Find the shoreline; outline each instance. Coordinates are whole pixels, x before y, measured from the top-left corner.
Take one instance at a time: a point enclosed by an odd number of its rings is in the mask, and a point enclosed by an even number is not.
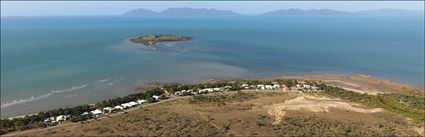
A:
[[[354,98],[358,99],[359,95],[358,91],[352,91],[336,86],[330,85],[326,82],[339,82],[343,83],[346,81],[339,81],[338,78],[347,78],[352,81],[355,80],[359,81],[358,77],[363,78],[361,82],[372,83],[366,86],[371,86],[374,81],[383,81],[378,79],[372,79],[368,76],[359,74],[346,77],[339,75],[291,76],[287,76],[283,78],[253,79],[243,79],[227,78],[227,80],[213,79],[207,79],[202,82],[187,85],[182,83],[161,83],[156,85],[152,84],[147,87],[140,87],[146,89],[137,93],[127,95],[122,98],[117,98],[99,102],[95,104],[87,104],[83,106],[78,106],[70,108],[54,109],[32,116],[25,115],[20,117],[25,117],[22,119],[9,119],[4,121],[6,125],[1,133],[9,133],[5,135],[12,135],[41,130],[70,125],[74,125],[80,123],[84,123],[117,115],[122,114],[142,107],[149,106],[182,98],[187,98],[192,97],[196,99],[205,100],[203,94],[218,93],[226,93],[244,91],[276,91],[286,93],[298,93],[298,95],[303,95],[303,93],[326,93],[330,95],[344,98],[353,101]],[[364,104],[363,99],[367,102],[371,101],[376,103],[376,99],[381,100],[378,98],[397,96],[404,93],[393,92],[398,94],[386,94],[383,90],[377,93],[365,91],[361,97],[360,102],[354,101],[355,102]],[[423,118],[412,111],[397,111],[389,108],[385,105],[380,107],[378,102],[378,106],[365,103],[369,106],[382,108],[394,112],[399,113],[416,120]],[[16,127],[11,125],[16,122],[26,123],[26,125]],[[409,93],[404,95],[416,96],[419,94],[413,94]],[[350,86],[357,86],[356,84],[346,83]],[[326,76],[327,78],[320,78],[320,80],[311,80]],[[385,84],[402,84],[396,83],[389,83],[385,82]],[[403,85],[403,89],[409,88],[404,85]],[[22,128],[30,130],[19,130]],[[51,119],[56,117],[56,121]],[[376,96],[378,93],[383,95]],[[421,95],[424,92],[420,91]],[[128,106],[133,103],[134,105]],[[43,123],[42,119],[45,119]]]
[[[189,84],[209,82],[213,81],[228,80],[241,80],[245,79],[254,80],[262,80],[285,79],[310,80],[320,80],[327,83],[332,85],[341,87],[345,89],[354,91],[360,93],[376,94],[380,93],[395,92],[404,92],[401,90],[416,90],[420,92],[424,93],[424,86],[414,85],[408,84],[385,79],[376,79],[375,77],[363,74],[349,74],[327,73],[317,74],[294,75],[260,78],[247,78],[225,77],[212,77],[195,81],[189,82],[146,82],[149,83],[185,83]],[[21,118],[27,116],[35,115],[41,112],[56,109],[51,107],[46,110],[27,114],[1,117],[1,119],[6,119]],[[147,85],[135,87],[134,89],[138,90],[142,88],[146,88],[152,85],[147,84]],[[77,106],[75,105],[71,105],[68,107]],[[109,99],[105,98],[100,101]],[[118,97],[108,98],[113,99]],[[126,94],[122,96],[129,95]],[[138,93],[137,92],[132,93]]]

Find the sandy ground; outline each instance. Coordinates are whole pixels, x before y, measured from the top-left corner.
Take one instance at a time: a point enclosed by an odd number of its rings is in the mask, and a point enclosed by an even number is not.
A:
[[[371,108],[373,109],[362,108],[359,104],[351,103],[338,99],[334,99],[322,97],[307,96],[301,94],[301,96],[297,97],[297,98],[286,101],[283,103],[276,104],[269,106],[264,107],[267,109],[268,114],[274,116],[275,120],[274,124],[280,123],[282,119],[285,115],[287,110],[301,110],[313,112],[319,113],[317,112],[330,112],[330,108],[334,108],[346,110],[363,113],[375,113],[384,111],[383,109],[379,108]]]

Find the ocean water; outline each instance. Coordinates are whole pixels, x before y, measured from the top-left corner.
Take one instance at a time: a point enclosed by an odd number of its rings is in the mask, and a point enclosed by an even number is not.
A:
[[[95,102],[124,95],[135,92],[135,88],[150,82],[192,82],[213,77],[260,78],[275,76],[296,75],[318,73],[338,73],[349,74],[362,73],[377,77],[415,84],[424,85],[424,17],[266,17],[252,16],[230,17],[127,17],[113,16],[89,17],[7,17],[1,19],[1,116],[6,117],[43,111],[53,108],[67,107]],[[194,37],[192,41],[159,44],[153,49],[142,45],[129,42],[128,38],[149,34],[180,34]]]

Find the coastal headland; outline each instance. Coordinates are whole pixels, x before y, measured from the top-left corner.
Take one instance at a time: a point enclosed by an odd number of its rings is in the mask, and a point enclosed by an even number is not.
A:
[[[129,39],[131,42],[143,44],[149,47],[152,47],[156,45],[157,43],[162,42],[170,42],[183,41],[187,41],[192,39],[192,37],[181,35],[174,35],[164,34],[160,34],[158,35],[147,35],[133,38]]]
[[[159,135],[172,136],[190,134],[223,136],[228,135],[248,136],[257,135],[318,135],[318,133],[335,133],[331,135],[347,134],[354,135],[380,135],[385,136],[394,135],[407,136],[423,134],[424,95],[423,89],[408,85],[386,80],[381,80],[365,75],[352,75],[348,76],[333,74],[324,74],[322,75],[290,76],[255,80],[239,79],[209,79],[202,82],[189,84],[177,83],[171,83],[155,84],[136,93],[124,97],[102,101],[94,104],[48,111],[29,116],[11,119],[1,119],[2,133],[8,135],[62,136],[95,135],[137,135],[150,136]],[[306,129],[296,129],[298,124],[302,124]],[[125,132],[119,128],[123,126],[130,130]],[[277,129],[294,132],[281,132]],[[176,126],[181,130],[173,130]],[[308,129],[316,129],[321,131],[313,131]],[[194,130],[196,129],[210,129],[208,130]]]

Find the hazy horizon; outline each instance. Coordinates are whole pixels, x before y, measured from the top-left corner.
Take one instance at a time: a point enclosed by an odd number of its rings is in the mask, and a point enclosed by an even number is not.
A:
[[[1,17],[10,16],[68,16],[101,15],[120,15],[132,9],[142,8],[154,11],[161,11],[170,8],[188,7],[193,8],[212,8],[222,10],[231,10],[240,14],[253,15],[280,9],[289,9],[293,8],[306,10],[307,9],[329,9],[342,11],[355,12],[364,10],[381,9],[393,9],[416,10],[424,10],[424,1],[384,1],[380,2],[372,1],[371,2],[365,1],[320,1],[316,2],[302,1],[293,2],[287,1],[267,1],[265,2],[251,1],[175,1],[106,1],[30,1],[1,1]]]

